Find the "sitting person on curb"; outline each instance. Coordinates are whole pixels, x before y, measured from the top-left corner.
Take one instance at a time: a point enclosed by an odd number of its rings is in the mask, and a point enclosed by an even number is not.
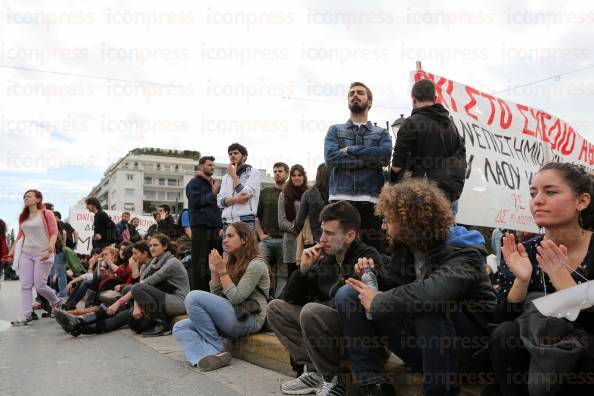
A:
[[[100,276],[105,273],[105,268],[118,267],[116,263],[119,261],[119,253],[117,249],[112,246],[108,246],[103,248],[98,256],[94,256],[90,259],[88,272],[75,278],[68,283],[67,290],[69,296],[62,309],[67,310],[75,309],[78,302],[83,299],[89,290],[95,293],[99,290]],[[92,305],[92,301],[87,301],[87,305]]]
[[[211,273],[210,292],[199,290],[191,291],[186,298],[185,303],[188,319],[177,322],[174,327],[173,334],[189,362],[205,371],[214,370],[229,364],[232,355],[224,351],[223,337],[220,332],[232,337],[241,337],[261,331],[266,319],[266,309],[270,283],[268,266],[258,251],[255,235],[250,226],[242,222],[229,224],[225,232],[224,244],[228,255],[221,257],[214,248],[209,255],[209,266]]]
[[[496,381],[485,388],[483,395],[525,395],[530,394],[591,395],[594,388],[594,379],[591,375],[594,371],[594,309],[582,310],[573,323],[564,318],[546,317],[536,311],[531,299],[566,289],[594,279],[594,205],[592,201],[594,194],[593,178],[582,168],[569,163],[550,163],[545,165],[533,177],[530,188],[530,209],[536,225],[545,229],[545,233],[517,245],[513,234],[506,234],[503,239],[502,258],[498,273],[500,305],[497,310],[496,321],[500,323],[489,338],[488,359]]]
[[[455,245],[449,238],[453,221],[451,205],[442,191],[433,184],[413,179],[382,189],[376,211],[384,218],[383,227],[391,241],[392,247],[404,246],[410,253],[400,250],[392,264],[400,262],[400,269],[390,268],[390,273],[401,275],[401,284],[383,293],[356,279],[349,279],[336,295],[336,305],[356,381],[364,388],[363,395],[394,395],[394,388],[386,380],[384,344],[414,370],[423,373],[423,395],[459,395],[458,373],[472,371],[472,355],[482,347],[481,340],[487,336],[487,324],[496,305],[496,299],[485,269],[484,238],[482,246]],[[360,275],[367,263],[363,262],[357,271]],[[360,342],[363,338],[372,342]]]
[[[143,264],[140,277],[140,282],[124,289],[125,294],[107,309],[81,316],[70,315],[62,311],[56,314],[56,319],[65,331],[75,336],[82,334],[99,334],[117,329],[128,323],[134,331],[148,337],[165,335],[169,333],[170,328],[169,321],[171,317],[185,314],[184,299],[189,291],[189,280],[184,265],[175,257],[176,247],[164,234],[157,234],[150,237],[150,251],[153,258],[148,264]],[[143,242],[138,242],[132,247],[137,253],[135,258],[140,263],[145,254],[141,254]]]
[[[361,222],[359,213],[355,207],[345,200],[325,206],[320,214],[322,233],[319,244],[304,250],[299,269],[292,274],[287,284],[285,301],[278,299],[271,301],[268,308],[268,323],[281,342],[288,350],[295,363],[299,365],[305,365],[305,370],[298,378],[281,385],[282,392],[286,394],[304,394],[316,392],[320,395],[341,395],[344,390],[344,383],[339,383],[332,379],[346,371],[340,367],[341,352],[338,344],[322,344],[315,341],[326,335],[334,335],[340,333],[340,325],[334,304],[333,297],[336,291],[352,273],[353,268],[361,258],[368,258],[380,262],[379,252],[357,239]]]

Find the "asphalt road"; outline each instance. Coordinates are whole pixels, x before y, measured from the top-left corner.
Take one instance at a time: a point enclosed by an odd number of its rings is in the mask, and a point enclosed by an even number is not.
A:
[[[81,395],[239,395],[235,391],[221,383],[190,369],[189,365],[172,359],[140,343],[124,332],[118,331],[97,336],[82,336],[74,338],[64,332],[53,319],[41,319],[26,326],[12,327],[8,322],[18,316],[20,303],[19,281],[2,282],[0,293],[0,396],[25,395],[62,396]]]

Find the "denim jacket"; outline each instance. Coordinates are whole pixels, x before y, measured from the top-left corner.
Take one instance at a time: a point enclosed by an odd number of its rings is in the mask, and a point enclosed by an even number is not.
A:
[[[391,156],[392,146],[391,136],[384,128],[376,127],[370,122],[361,126],[357,134],[356,127],[350,119],[344,124],[336,124],[331,126],[326,135],[324,145],[324,153],[326,165],[331,169],[330,186],[330,195],[342,194],[353,195],[369,195],[376,198],[384,184],[383,168],[389,164]],[[346,154],[339,150],[348,146]]]

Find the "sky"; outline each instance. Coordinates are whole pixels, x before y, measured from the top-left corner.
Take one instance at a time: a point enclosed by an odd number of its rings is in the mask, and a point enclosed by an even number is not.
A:
[[[250,164],[268,169],[277,161],[303,164],[313,180],[317,165],[323,161],[323,140],[329,125],[348,120],[346,93],[351,81],[364,81],[375,93],[370,119],[382,125],[410,112],[410,73],[421,59],[423,69],[488,92],[498,92],[498,97],[548,111],[570,123],[579,133],[594,142],[594,113],[591,109],[594,92],[594,3],[587,1],[472,2],[468,1],[257,1],[182,1],[154,2],[97,0],[88,2],[54,0],[50,2],[4,0],[0,4],[0,217],[12,227],[16,226],[25,189],[36,188],[66,217],[70,208],[97,184],[108,166],[137,146],[196,150],[217,157],[217,162],[226,161],[226,147],[237,140],[248,148]]]

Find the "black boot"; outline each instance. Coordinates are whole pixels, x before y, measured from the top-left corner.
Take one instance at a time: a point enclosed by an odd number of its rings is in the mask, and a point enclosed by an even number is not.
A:
[[[142,334],[143,337],[154,337],[168,335],[171,333],[171,328],[168,320],[164,320],[161,318],[153,320],[154,324],[152,328],[145,331]]]
[[[76,337],[81,334],[89,334],[84,328],[96,322],[98,318],[96,313],[90,313],[85,315],[77,316],[72,315],[68,314],[61,310],[57,310],[55,314],[56,320],[65,331]]]

